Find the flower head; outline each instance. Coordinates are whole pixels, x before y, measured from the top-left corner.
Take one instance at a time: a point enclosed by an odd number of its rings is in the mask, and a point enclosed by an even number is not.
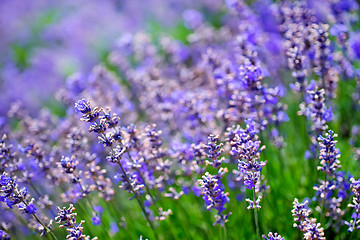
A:
[[[270,233],[269,231],[268,236],[263,235],[262,237],[266,240],[284,240],[284,237],[280,237],[282,236],[277,233],[274,233],[274,235],[271,231]]]

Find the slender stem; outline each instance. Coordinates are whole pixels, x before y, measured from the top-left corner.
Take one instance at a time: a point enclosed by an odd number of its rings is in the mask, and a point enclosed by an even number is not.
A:
[[[147,184],[144,177],[143,176],[143,175],[139,169],[137,169],[137,171],[139,175],[143,182],[147,192],[148,192],[149,195],[152,200],[152,201],[156,208],[157,213],[159,214],[159,209],[157,208],[159,208],[156,203],[155,199],[151,193],[151,192],[148,185]],[[130,151],[129,153],[128,148],[126,151],[128,156],[130,160],[134,163],[134,161],[131,156]],[[111,128],[113,128],[116,133],[116,130],[114,126]]]
[[[218,235],[219,239],[224,240],[224,236],[222,227],[220,226],[219,225],[220,231],[218,231]]]
[[[120,159],[116,159],[118,160],[117,162],[120,167],[122,172],[124,175],[127,182],[129,186],[131,191],[134,195],[137,200],[138,203],[149,224],[152,229],[156,239],[158,239],[158,236],[152,223],[150,220],[146,211],[138,196],[133,188],[133,187],[130,182],[129,178],[121,163],[120,164]],[[102,133],[101,135],[107,142],[111,143],[109,139],[107,138],[106,134]],[[115,152],[111,144],[109,146],[111,150],[111,152],[115,157]],[[96,120],[94,124],[99,125]]]
[[[328,174],[326,170],[325,172],[324,187],[324,197],[322,198],[321,215],[320,220],[322,224],[323,221],[324,216],[325,218],[325,210],[324,208],[326,195],[327,183]],[[329,155],[330,153],[330,149],[328,148],[327,147],[326,155]],[[325,227],[325,222],[324,225]]]
[[[230,238],[227,226],[226,227],[226,223],[225,222],[224,226],[226,234],[228,240],[230,240]]]
[[[93,212],[95,211],[94,206],[90,200],[89,197],[89,195],[88,195],[84,197],[87,201],[87,202],[91,208]],[[86,194],[85,190],[83,186],[79,180],[78,183],[83,193]],[[105,228],[103,227],[101,228],[103,232],[105,232],[106,235],[110,238],[109,232],[105,230]]]
[[[124,175],[127,182],[130,187],[132,192],[137,200],[137,201],[143,212],[148,222],[154,233],[156,239],[158,239],[158,236],[152,223],[150,220],[146,211],[138,196],[134,190],[125,171],[122,166],[120,162],[118,160],[118,163]]]
[[[177,232],[178,231],[174,230],[174,227],[172,223],[171,225],[171,221],[170,219],[172,218],[168,217],[166,220],[166,221],[170,227],[170,232],[172,236],[172,239],[175,239],[175,235],[176,235],[177,237]],[[162,206],[164,206],[164,204],[161,198],[159,196],[159,201]],[[184,230],[185,233],[185,229],[182,223],[181,226]],[[187,236],[187,231],[186,234]],[[174,232],[175,234],[174,236]]]
[[[324,197],[322,198],[321,209],[321,213],[320,222],[324,224],[325,227],[325,223],[323,223],[323,222],[325,215],[325,211],[324,207],[325,205],[326,191],[327,185],[326,187],[327,182],[327,178],[328,176],[325,172],[326,176],[325,174],[324,187]]]
[[[146,182],[144,177],[143,176],[143,175],[139,169],[137,169],[137,171],[139,175],[142,180],[147,191],[155,206],[158,213],[159,213],[158,208],[159,208],[156,203],[156,201],[152,194],[151,195],[150,189]],[[129,152],[130,151],[126,151],[128,156],[130,160],[134,163],[134,161],[131,156]]]
[[[355,227],[357,219],[357,213],[353,222],[352,232],[350,234],[349,240],[351,240],[352,239],[354,234],[353,234]]]
[[[225,232],[226,238],[227,239],[229,240],[230,238],[229,239],[229,234],[226,224],[225,220],[225,216],[221,213],[220,212],[218,213],[222,220],[222,222],[224,225],[220,227],[224,228]],[[222,236],[223,238],[223,235]]]
[[[47,233],[49,233],[52,237],[53,239],[57,240],[56,236],[55,236],[51,230],[51,229],[48,228],[39,218],[35,213],[32,213],[33,216],[37,221],[39,223],[43,226]],[[23,203],[27,206],[28,206],[28,203],[24,200],[22,200]]]
[[[256,231],[257,239],[259,240],[261,239],[260,234],[259,227],[258,218],[257,209],[258,208],[254,207],[254,219]],[[255,187],[253,190],[253,198],[254,204],[256,204],[256,200]]]

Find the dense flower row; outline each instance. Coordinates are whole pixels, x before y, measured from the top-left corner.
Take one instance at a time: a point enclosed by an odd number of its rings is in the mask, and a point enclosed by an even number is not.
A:
[[[185,32],[182,41],[166,36],[153,36],[147,33],[123,34],[106,56],[89,74],[72,74],[56,92],[53,106],[38,111],[33,109],[28,101],[16,101],[0,111],[5,113],[0,119],[0,211],[0,239],[32,238],[33,231],[56,240],[60,236],[73,240],[82,240],[108,238],[127,238],[135,233],[126,234],[129,225],[142,225],[140,239],[146,236],[152,239],[175,239],[180,228],[184,231],[177,236],[194,238],[186,225],[174,226],[175,218],[192,222],[193,213],[181,204],[189,200],[194,205],[199,204],[199,212],[205,216],[215,216],[211,226],[229,239],[235,239],[234,227],[239,227],[236,220],[241,213],[251,220],[249,234],[256,239],[277,240],[294,237],[291,232],[277,233],[276,219],[282,220],[271,208],[279,204],[276,194],[284,190],[287,183],[280,184],[284,189],[272,189],[288,172],[272,172],[280,163],[281,171],[293,168],[291,156],[303,168],[295,170],[309,174],[298,179],[301,189],[293,196],[286,195],[287,209],[294,198],[292,211],[286,209],[289,216],[293,215],[297,232],[305,239],[322,240],[336,235],[347,238],[355,237],[360,226],[360,181],[350,174],[359,174],[340,160],[340,152],[348,138],[355,155],[360,156],[358,118],[360,89],[358,12],[359,6],[355,0],[323,0],[324,8],[320,11],[316,1],[281,1],[258,0],[251,4],[241,0],[226,0],[224,4],[213,0],[196,3],[172,0],[169,8],[183,11],[180,31]],[[32,69],[22,59],[21,50],[15,47],[20,59],[12,63],[24,68],[24,78]],[[7,85],[13,73],[8,65],[0,63],[0,70]],[[305,157],[288,154],[297,150],[298,145],[309,149],[300,149]],[[354,119],[344,120],[345,107]],[[309,196],[304,188],[311,185],[315,191]],[[196,229],[209,237],[200,222]],[[117,9],[126,8],[127,4],[118,2]],[[47,5],[39,1],[39,5],[41,9],[48,9]],[[77,214],[87,221],[76,221]],[[336,137],[343,141],[338,149]],[[340,170],[343,164],[351,173]],[[41,72],[42,78],[46,78],[48,72]],[[131,211],[129,220],[123,217]],[[274,223],[264,224],[270,218]],[[166,232],[159,231],[169,226]]]

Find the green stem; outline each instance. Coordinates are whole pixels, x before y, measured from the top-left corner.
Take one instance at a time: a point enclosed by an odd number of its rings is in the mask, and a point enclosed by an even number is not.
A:
[[[82,184],[81,183],[79,178],[74,174],[75,178],[76,178],[79,185],[84,195],[86,194],[86,192]],[[93,212],[94,210],[95,212],[94,206],[90,200],[89,197],[89,195],[83,197],[87,200],[87,202],[91,208]],[[109,232],[105,230],[105,228],[103,227],[101,228],[103,232],[105,232],[106,235],[110,238]]]
[[[149,195],[152,200],[152,201],[156,208],[157,213],[159,214],[159,208],[156,203],[155,199],[151,193],[151,192],[140,170],[138,168],[137,171],[139,175],[143,182],[147,192],[148,192]],[[134,163],[134,161],[131,156],[130,152],[127,149],[126,151],[128,156],[130,160]],[[115,127],[111,127],[114,129],[115,133],[116,131]]]
[[[134,190],[131,184],[127,175],[120,162],[118,160],[119,167],[120,165],[121,170],[123,173],[127,182],[130,187],[132,192],[137,200],[138,203],[146,218],[148,222],[154,233],[156,239],[158,239],[158,236],[152,223],[149,218],[147,213],[144,207],[139,198],[139,197]]]
[[[325,175],[324,186],[324,197],[322,198],[321,209],[321,213],[320,222],[324,224],[325,227],[325,223],[323,223],[323,222],[325,215],[325,209],[324,209],[326,194],[326,189],[327,185],[326,187],[327,179],[327,174]]]
[[[158,215],[159,213],[158,207],[159,208],[156,203],[156,201],[152,194],[151,193],[150,189],[147,184],[144,177],[143,176],[140,170],[138,168],[137,171],[139,175],[143,182],[147,192],[148,192],[149,195],[152,200],[152,201],[156,208]],[[131,156],[129,152],[130,151],[126,151],[128,156],[130,160],[134,163],[134,161]]]
[[[226,223],[224,223],[224,226],[226,234],[228,240],[230,240],[230,238],[227,226],[226,227]]]
[[[259,240],[261,239],[260,235],[259,226],[258,218],[257,209],[258,208],[254,207],[254,219],[256,231],[257,239]],[[255,206],[256,204],[256,200],[255,187],[253,190],[253,202]]]
[[[120,164],[120,159],[116,159],[118,160],[117,162],[120,167],[122,172],[124,175],[127,182],[129,186],[131,191],[134,195],[137,200],[138,203],[149,224],[152,229],[156,239],[158,239],[158,236],[153,225],[148,216],[147,212],[146,212],[144,207],[140,200],[138,195],[136,193],[131,184],[128,176],[121,163]],[[102,133],[102,137],[108,142],[110,143],[109,139],[107,138],[106,134]],[[110,148],[112,153],[114,157],[115,155],[116,157],[115,152],[112,146],[113,145],[109,145]],[[95,124],[98,125],[99,125],[96,120],[95,119]]]
[[[320,219],[321,223],[323,223],[324,225],[325,227],[325,222],[324,224],[323,221],[325,216],[325,210],[324,208],[326,195],[327,181],[328,175],[326,171],[325,171],[324,188],[324,197],[322,199],[321,211],[321,215]],[[331,154],[329,153],[330,149],[328,147],[326,154],[327,155]]]
[[[37,222],[43,226],[47,233],[49,233],[52,237],[53,239],[57,240],[56,236],[53,233],[38,217],[35,213],[32,213],[33,217],[37,220]],[[28,206],[28,202],[27,204],[25,200],[22,200],[23,203],[27,206]]]

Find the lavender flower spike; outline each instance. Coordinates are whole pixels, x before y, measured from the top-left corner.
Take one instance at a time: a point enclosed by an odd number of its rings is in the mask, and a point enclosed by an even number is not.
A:
[[[293,226],[298,228],[299,230],[303,232],[303,235],[304,239],[309,240],[317,239],[318,240],[325,240],[324,233],[324,229],[322,228],[320,223],[316,223],[316,219],[315,218],[311,218],[309,217],[312,212],[312,211],[307,208],[308,200],[303,203],[299,203],[298,199],[295,198],[293,204],[293,209],[291,212],[293,213],[295,223],[296,222]]]
[[[77,213],[74,212],[75,208],[71,203],[68,208],[64,207],[64,208],[57,207],[58,211],[59,211],[57,217],[54,219],[56,220],[58,224],[60,224],[59,228],[61,228],[65,227],[69,234],[66,237],[66,239],[73,240],[90,240],[90,237],[83,234],[83,229],[82,224],[86,221],[82,220],[79,224],[76,223],[76,219]],[[91,240],[97,240],[97,237],[96,237]]]
[[[230,214],[230,213],[226,215],[223,215],[223,211],[226,209],[224,205],[229,201],[228,193],[224,193],[224,187],[217,175],[212,175],[207,172],[202,178],[199,182],[202,187],[202,191],[203,197],[207,206],[208,211],[209,210],[213,208],[217,210],[218,211],[217,216],[217,220],[214,224],[220,223],[223,226],[226,221],[227,223],[227,219]]]
[[[351,184],[352,190],[354,194],[353,201],[347,206],[353,208],[354,210],[353,214],[352,214],[350,222],[344,221],[345,225],[349,226],[348,230],[349,232],[353,232],[354,229],[360,229],[360,179],[356,180],[353,177],[351,180]]]
[[[210,134],[208,137],[208,141],[207,145],[205,145],[207,155],[209,159],[209,160],[206,161],[206,164],[209,165],[213,166],[215,168],[219,168],[224,160],[224,158],[220,158],[221,152],[223,151],[222,147],[223,145],[222,143],[218,144],[218,140],[219,136]]]
[[[337,142],[337,141],[333,139],[338,136],[335,133],[331,130],[330,130],[326,133],[325,137],[321,136],[319,136],[318,140],[321,141],[319,144],[321,148],[320,153],[321,166],[318,167],[318,170],[320,170],[330,175],[333,175],[336,170],[340,168],[341,168],[340,162],[338,159],[340,156],[340,151],[339,149],[335,147]]]
[[[319,89],[313,81],[308,87],[307,91],[306,100],[306,104],[304,103],[301,104],[300,107],[299,115],[305,115],[311,120],[312,124],[312,129],[315,133],[319,135],[323,131],[327,130],[328,128],[327,122],[332,121],[333,115],[331,107],[326,107],[325,100],[325,89]]]
[[[85,100],[84,98],[75,103],[75,110],[78,114],[79,113],[87,114],[91,112],[90,102]]]
[[[83,114],[83,118],[82,116],[81,121],[92,122],[93,122],[99,117],[100,113],[103,110],[100,110],[96,107],[92,109],[89,101],[88,101],[83,98],[84,99],[82,99],[75,103],[75,110],[77,113],[81,113]]]

